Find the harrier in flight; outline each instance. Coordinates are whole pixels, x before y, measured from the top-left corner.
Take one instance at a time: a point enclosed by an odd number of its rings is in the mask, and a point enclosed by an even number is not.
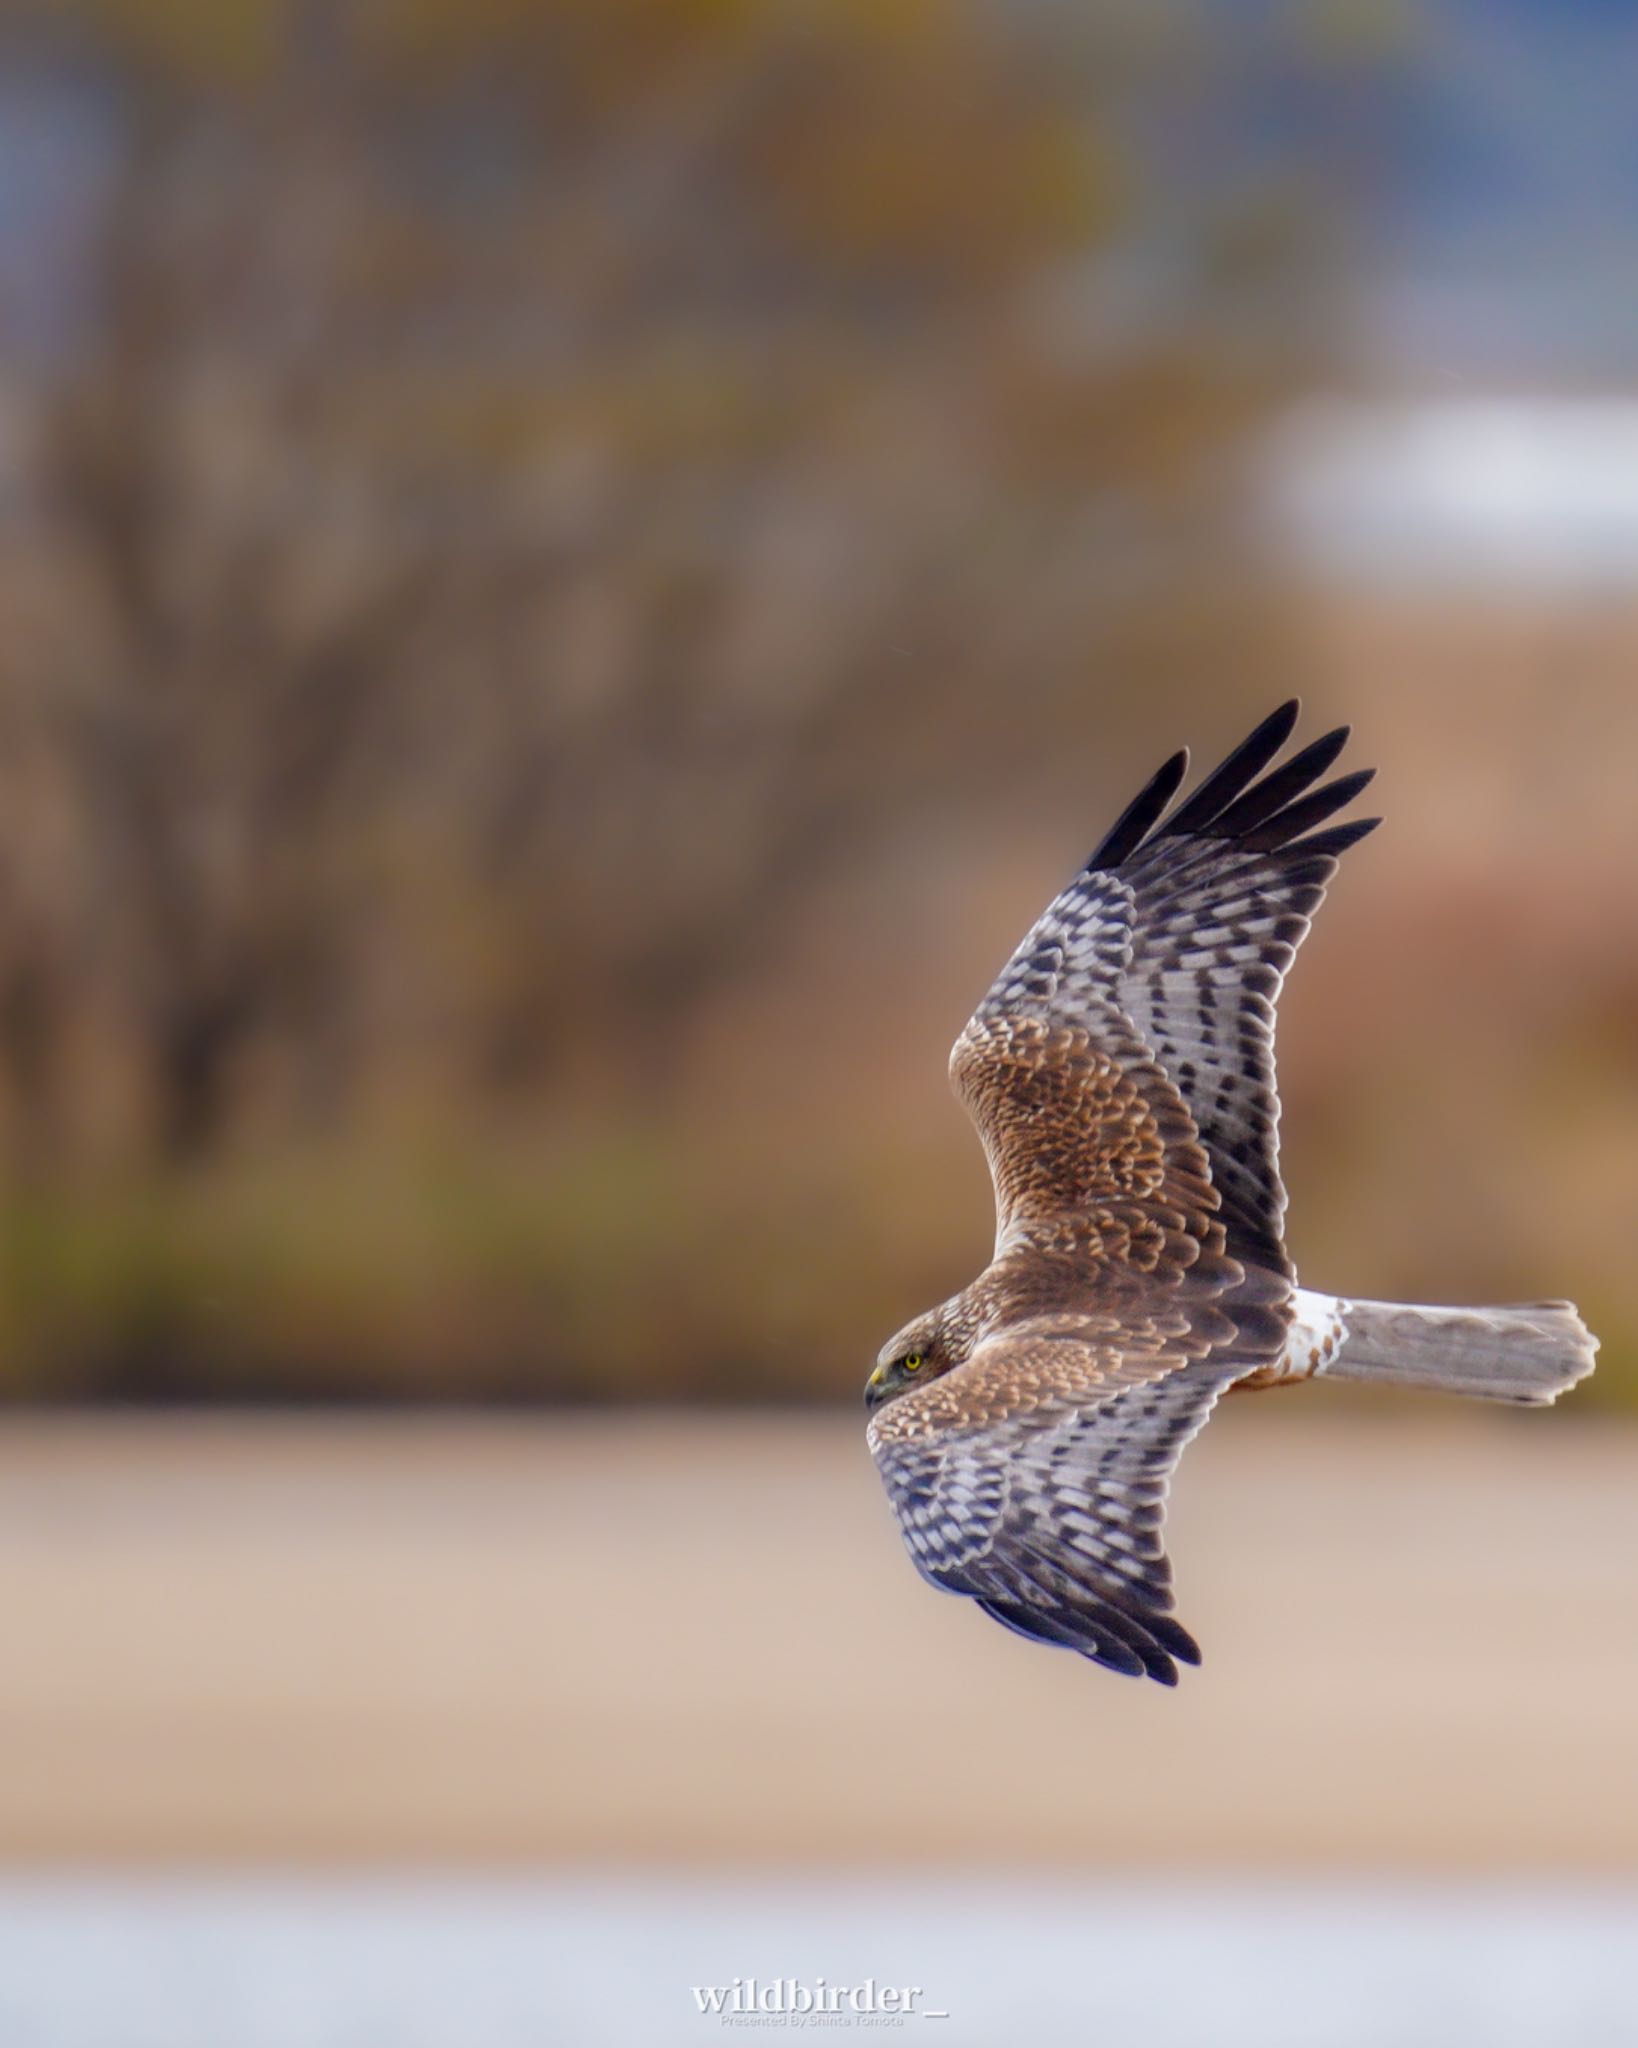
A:
[[[1176,1684],[1178,1662],[1199,1663],[1198,1646],[1177,1620],[1161,1530],[1170,1473],[1222,1393],[1324,1376],[1545,1405],[1592,1370],[1596,1344],[1569,1303],[1466,1309],[1359,1302],[1299,1288],[1285,1241],[1273,1040],[1275,998],[1342,854],[1381,821],[1328,822],[1366,787],[1370,770],[1323,780],[1348,738],[1339,728],[1271,767],[1297,722],[1296,703],[1281,706],[1175,809],[1188,758],[1180,751],[1160,769],[1024,940],[954,1045],[950,1074],[986,1148],[998,1216],[993,1259],[967,1288],[907,1325],[884,1348],[868,1383],[869,1443],[915,1566],[937,1588],[967,1595],[1006,1627],[1119,1672]]]

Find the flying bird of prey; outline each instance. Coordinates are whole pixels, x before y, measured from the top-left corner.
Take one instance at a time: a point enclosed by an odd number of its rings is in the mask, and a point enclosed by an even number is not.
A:
[[[1371,770],[1323,780],[1349,736],[1342,727],[1271,767],[1297,722],[1295,701],[1275,711],[1177,807],[1188,755],[1167,760],[1026,937],[955,1043],[949,1071],[988,1155],[998,1217],[993,1259],[970,1286],[903,1328],[884,1348],[867,1384],[868,1440],[914,1563],[933,1586],[973,1597],[984,1612],[1022,1635],[1170,1685],[1200,1651],[1177,1619],[1161,1527],[1171,1471],[1223,1391],[1328,1377],[1545,1405],[1592,1370],[1596,1345],[1570,1303],[1463,1309],[1353,1301],[1300,1288],[1285,1243],[1273,1038],[1275,998],[1341,856],[1381,820],[1327,823],[1366,787]]]

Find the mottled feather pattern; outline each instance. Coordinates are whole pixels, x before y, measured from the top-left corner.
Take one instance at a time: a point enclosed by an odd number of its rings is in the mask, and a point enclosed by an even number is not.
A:
[[[1123,1312],[1098,1307],[1011,1319],[1001,1303],[996,1334],[983,1337],[966,1363],[887,1406],[871,1423],[872,1447],[964,1430],[987,1428],[1019,1418],[1098,1406],[1128,1388],[1171,1373],[1235,1336],[1234,1320],[1210,1312],[1209,1296],[1228,1291],[1227,1276],[1216,1286],[1183,1290],[1177,1283],[1155,1287],[1147,1314],[1135,1306]]]
[[[1116,876],[1089,868],[1083,871],[1048,908],[1007,963],[980,1008],[979,1015],[1053,1014],[1082,1019],[1093,1009],[1107,1011],[1113,1023],[1121,1021],[1114,999],[1120,973],[1129,957],[1135,896],[1128,883]]]
[[[1206,1158],[1181,1099],[1135,1040],[1118,1027],[1104,1030],[1097,1045],[1085,1029],[1038,1016],[979,1013],[958,1039],[951,1061],[952,1078],[979,1130],[990,1165],[997,1203],[998,1251],[1012,1231],[1033,1219],[1046,1220],[1119,1198],[1194,1218],[1203,1234],[1216,1203]]]

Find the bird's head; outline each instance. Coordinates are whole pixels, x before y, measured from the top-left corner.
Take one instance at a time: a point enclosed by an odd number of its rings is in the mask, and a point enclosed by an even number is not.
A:
[[[959,1361],[951,1341],[952,1333],[945,1328],[942,1312],[935,1311],[915,1319],[884,1345],[865,1387],[866,1406],[872,1408],[943,1374]]]

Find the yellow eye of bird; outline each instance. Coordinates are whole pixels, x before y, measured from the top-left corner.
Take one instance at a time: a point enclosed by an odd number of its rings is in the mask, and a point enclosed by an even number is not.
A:
[[[918,1370],[924,1362],[923,1354],[915,1351],[906,1355],[902,1361],[904,1369],[911,1372]]]

